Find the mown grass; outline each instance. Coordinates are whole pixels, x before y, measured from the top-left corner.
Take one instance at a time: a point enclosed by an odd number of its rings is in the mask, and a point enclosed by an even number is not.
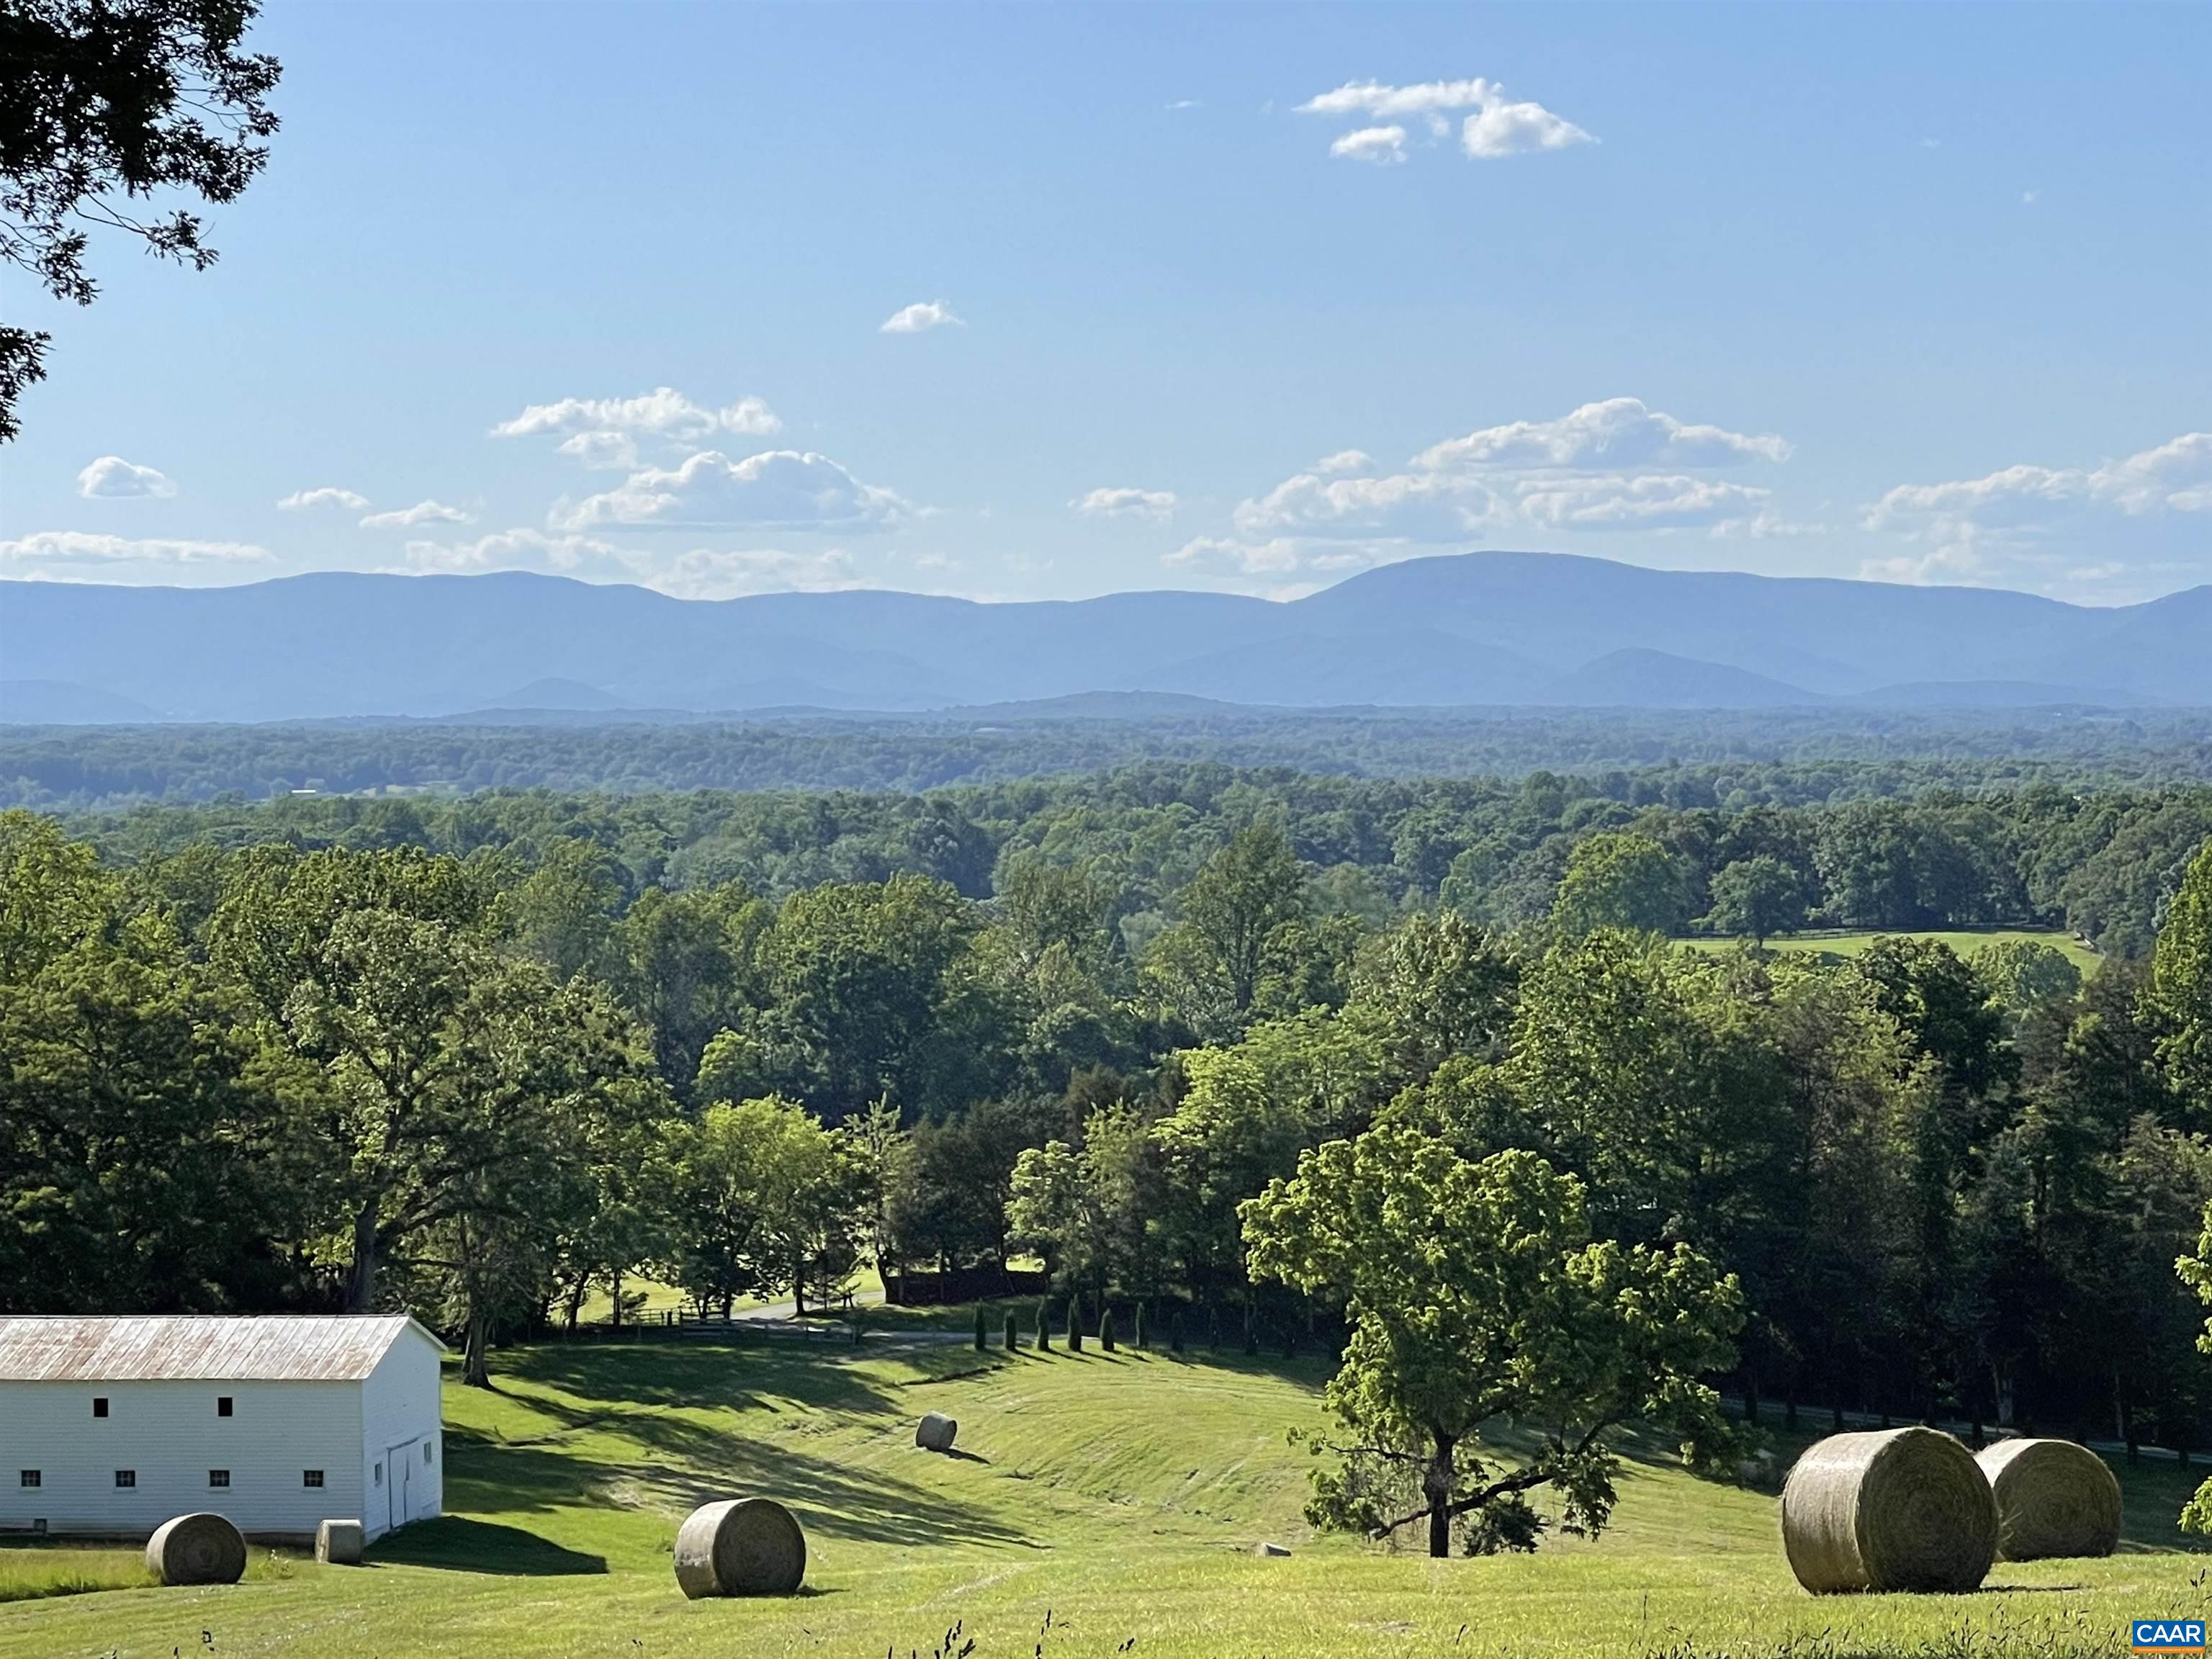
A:
[[[920,1655],[974,1640],[973,1659],[1079,1659],[1113,1654],[1214,1659],[1298,1656],[1615,1656],[1619,1659],[1856,1659],[1865,1655],[2067,1656],[2124,1653],[2128,1618],[2201,1615],[2212,1593],[2172,1524],[2190,1477],[2172,1467],[2127,1470],[2129,1547],[2112,1560],[2000,1566],[1975,1596],[1812,1599],[1797,1589],[1779,1555],[1772,1496],[1693,1480],[1650,1447],[1628,1466],[1615,1527],[1595,1543],[1555,1540],[1535,1557],[1441,1562],[1308,1532],[1300,1518],[1308,1462],[1284,1437],[1316,1420],[1322,1364],[1196,1354],[981,1355],[960,1346],[802,1346],[757,1341],[550,1346],[500,1355],[500,1392],[448,1389],[447,1515],[382,1542],[360,1570],[290,1564],[222,1590],[123,1589],[0,1607],[0,1659],[165,1659],[173,1650],[301,1659],[517,1659],[526,1656]],[[793,1505],[811,1540],[807,1592],[789,1601],[686,1603],[674,1586],[669,1551],[679,1518],[697,1500],[727,1492],[768,1492]],[[959,1454],[938,1457],[911,1446],[914,1420],[931,1408],[960,1419]],[[1262,1539],[1290,1547],[1290,1559],[1254,1559]]]
[[[1765,948],[1775,951],[1826,954],[1846,959],[1862,953],[1876,938],[1901,937],[1936,940],[1965,957],[1995,943],[2028,939],[2052,946],[2063,953],[2087,977],[2095,972],[2104,958],[2063,930],[1998,929],[1934,931],[1884,930],[1861,932],[1808,932],[1767,939]],[[1681,941],[1694,949],[1726,951],[1749,943],[1748,939],[1698,938]]]

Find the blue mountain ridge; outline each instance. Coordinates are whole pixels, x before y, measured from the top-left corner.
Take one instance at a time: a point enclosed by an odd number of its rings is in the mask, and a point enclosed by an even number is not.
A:
[[[1162,590],[1073,601],[988,603],[872,589],[685,602],[647,589],[521,573],[428,577],[325,573],[228,587],[194,589],[32,582],[0,583],[0,719],[117,719],[133,704],[167,720],[264,720],[532,708],[735,712],[781,707],[905,712],[1114,693],[1149,693],[1285,707],[1525,705],[1741,708],[1824,702],[2024,706],[2039,703],[2212,705],[2212,586],[2123,608],[2087,606],[2001,590],[1657,570],[1575,556],[1502,552],[1437,556],[1381,567],[1293,602]]]

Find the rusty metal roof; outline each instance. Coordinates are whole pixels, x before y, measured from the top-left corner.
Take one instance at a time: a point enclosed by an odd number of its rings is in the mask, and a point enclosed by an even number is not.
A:
[[[0,1382],[252,1381],[343,1381],[366,1378],[397,1340],[410,1328],[442,1349],[437,1339],[408,1316],[0,1316]]]

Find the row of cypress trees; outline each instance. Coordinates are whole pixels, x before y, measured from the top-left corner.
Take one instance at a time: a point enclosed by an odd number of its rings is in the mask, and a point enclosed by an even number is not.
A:
[[[1072,1294],[1066,1301],[1060,1327],[1068,1352],[1081,1352],[1085,1343],[1082,1297]],[[1034,1304],[1030,1346],[1039,1352],[1050,1352],[1054,1339],[1052,1309],[1048,1300],[1042,1297]],[[1095,1339],[1103,1352],[1117,1352],[1117,1328],[1113,1308],[1102,1304],[1095,1327]],[[1011,1306],[1002,1313],[1000,1346],[1012,1352],[1020,1346],[1019,1317]],[[1133,1314],[1133,1345],[1142,1352],[1152,1346],[1146,1303],[1136,1303]],[[988,1346],[988,1309],[980,1301],[975,1308],[974,1346],[980,1352]],[[1183,1316],[1176,1311],[1170,1320],[1169,1351],[1182,1353],[1185,1346]],[[1243,1352],[1255,1356],[1259,1351],[1257,1328],[1249,1310],[1243,1322]],[[1209,1347],[1218,1348],[1222,1343],[1218,1313],[1210,1317]],[[1285,1357],[1295,1352],[1292,1344],[1286,1343]]]

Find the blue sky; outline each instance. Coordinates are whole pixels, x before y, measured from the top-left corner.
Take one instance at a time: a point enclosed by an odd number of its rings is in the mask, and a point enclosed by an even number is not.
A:
[[[1291,595],[1392,558],[1528,547],[1668,566],[2002,585],[2108,604],[2212,581],[2212,7],[1411,8],[277,4],[256,33],[286,64],[271,165],[243,201],[213,216],[221,264],[197,276],[95,243],[103,298],[86,311],[47,305],[9,273],[9,319],[53,331],[52,379],[25,400],[23,439],[0,455],[0,574],[201,585],[318,569],[543,569],[701,596],[848,584],[1030,599],[1173,586]]]

